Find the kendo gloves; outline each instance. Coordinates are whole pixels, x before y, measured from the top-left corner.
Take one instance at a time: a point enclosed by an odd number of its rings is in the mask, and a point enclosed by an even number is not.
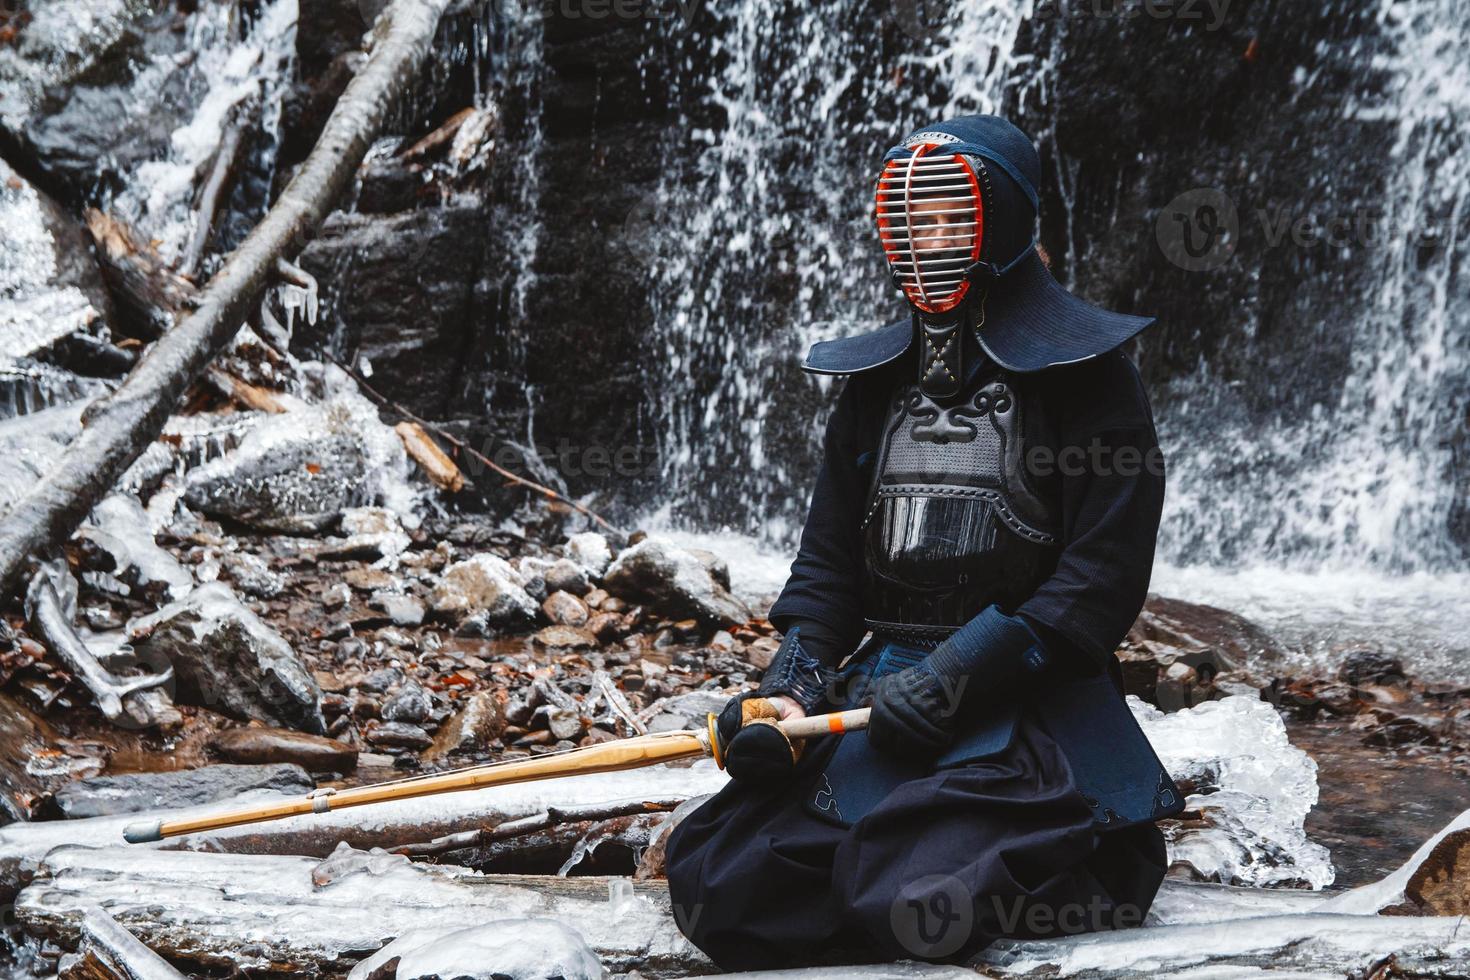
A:
[[[1050,658],[1024,620],[1004,614],[993,604],[941,643],[918,664],[875,680],[868,738],[873,747],[888,753],[933,757],[950,745],[977,702],[999,701],[1019,695],[1037,682],[1049,666]]]
[[[801,742],[793,743],[777,726],[780,716],[779,708],[768,699],[777,695],[789,698],[810,715],[826,702],[836,674],[806,648],[804,635],[811,634],[822,652],[837,639],[818,624],[804,623],[790,627],[757,689],[732,698],[718,716],[715,726],[722,764],[733,778],[752,783],[777,781],[791,774],[801,753]]]

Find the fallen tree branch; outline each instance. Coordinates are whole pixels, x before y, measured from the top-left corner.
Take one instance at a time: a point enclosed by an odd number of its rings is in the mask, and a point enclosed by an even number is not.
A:
[[[465,487],[465,477],[449,456],[443,452],[419,424],[403,420],[394,427],[408,454],[420,467],[434,484],[449,493],[456,493]]]
[[[272,414],[280,414],[287,411],[286,405],[271,391],[248,383],[228,372],[212,365],[207,369],[205,377],[212,387],[221,394],[246,407]]]
[[[191,307],[197,302],[198,290],[194,283],[168,268],[152,246],[138,239],[131,229],[121,221],[96,209],[87,209],[86,224],[94,242],[104,278],[125,319],[124,328],[144,339],[155,340],[174,325],[178,311]]]
[[[63,958],[58,974],[70,980],[185,980],[184,976],[135,937],[100,907],[93,906],[85,910],[82,916],[77,954]]]
[[[626,801],[618,803],[559,807],[549,807],[542,812],[488,827],[442,836],[421,844],[409,844],[394,848],[391,852],[412,857],[430,856],[489,844],[538,832],[563,824],[589,822],[642,814],[671,811],[687,798],[667,798],[648,801]]]
[[[169,702],[133,697],[139,693],[162,686],[173,679],[172,666],[160,674],[152,674],[126,680],[119,678],[102,666],[75,631],[55,585],[56,576],[69,574],[43,565],[32,580],[25,599],[25,611],[31,629],[44,643],[50,652],[65,664],[71,675],[86,688],[105,717],[115,724],[144,728],[178,723],[180,717]]]
[[[205,248],[214,225],[215,218],[231,174],[234,170],[242,143],[244,113],[237,107],[226,127],[200,198],[195,229],[177,268],[179,275],[193,279],[203,258]]]
[[[376,402],[446,441],[504,478],[512,484],[521,486],[548,499],[562,503],[589,518],[608,531],[625,538],[627,533],[615,527],[602,517],[585,506],[568,498],[554,490],[505,469],[461,440],[376,391],[354,369],[328,354],[325,356],[353,378],[364,392]]]
[[[447,0],[394,0],[375,23],[373,52],[337,103],[317,143],[276,203],[199,295],[197,309],[164,335],[116,391],[92,404],[84,415],[85,428],[43,479],[11,508],[0,523],[0,591],[12,588],[29,557],[66,538],[159,433],[188,386],[235,335],[275,270],[278,257],[299,251],[347,187],[397,99],[426,59]]]

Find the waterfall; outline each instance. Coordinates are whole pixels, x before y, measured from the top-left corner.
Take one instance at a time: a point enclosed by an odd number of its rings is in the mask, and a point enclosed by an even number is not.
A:
[[[683,112],[662,150],[664,175],[645,215],[653,305],[648,383],[660,394],[654,412],[666,496],[656,519],[671,526],[753,533],[782,548],[795,543],[830,401],[829,382],[802,378],[794,366],[813,341],[865,331],[902,312],[881,267],[866,192],[881,151],[914,124],[951,114],[1046,103],[1051,66],[1015,49],[1030,6],[973,0],[947,8],[941,24],[920,24],[924,3],[788,5],[771,0],[747,0],[701,14],[682,39],[662,39],[649,56],[686,65],[667,98]],[[1203,359],[1193,374],[1169,379],[1160,424],[1170,462],[1170,491],[1159,553],[1167,563],[1226,567],[1255,563],[1301,568],[1456,569],[1466,562],[1449,529],[1466,519],[1464,453],[1470,306],[1459,269],[1465,250],[1470,40],[1453,4],[1383,2],[1358,53],[1386,83],[1341,96],[1342,126],[1379,126],[1392,137],[1383,147],[1380,240],[1351,242],[1358,266],[1338,298],[1294,324],[1301,337],[1347,330],[1347,370],[1334,399],[1302,408],[1286,399],[1272,418],[1243,408],[1215,363]],[[1238,323],[1241,344],[1257,344],[1253,322]],[[1065,186],[1072,166],[1062,158],[1054,171]]]
[[[901,312],[877,247],[869,197],[876,161],[905,131],[950,113],[998,111],[1005,81],[1017,72],[1009,53],[1028,4],[970,0],[945,7],[942,24],[923,22],[924,4],[872,2],[810,5],[771,0],[745,0],[702,11],[685,35],[670,39],[664,24],[652,57],[679,66],[670,99],[683,113],[660,151],[665,168],[657,191],[635,216],[649,245],[648,261],[653,308],[647,381],[660,398],[653,410],[670,521],[758,534],[769,542],[790,542],[801,524],[827,406],[829,382],[805,379],[795,367],[811,342],[879,327]]]
[[[1257,563],[1308,569],[1375,568],[1390,572],[1466,569],[1466,554],[1451,530],[1466,519],[1466,405],[1470,395],[1470,284],[1463,271],[1470,220],[1465,207],[1470,178],[1470,27],[1456,4],[1419,0],[1381,3],[1376,16],[1383,35],[1371,66],[1387,80],[1382,92],[1352,95],[1342,104],[1343,125],[1380,124],[1389,139],[1379,162],[1383,177],[1380,220],[1350,242],[1359,281],[1342,283],[1342,300],[1293,325],[1302,333],[1347,331],[1351,338],[1348,366],[1336,399],[1266,420],[1234,416],[1215,364],[1202,363],[1194,377],[1177,381],[1170,411],[1160,419],[1172,470],[1160,555],[1176,563],[1224,566]]]

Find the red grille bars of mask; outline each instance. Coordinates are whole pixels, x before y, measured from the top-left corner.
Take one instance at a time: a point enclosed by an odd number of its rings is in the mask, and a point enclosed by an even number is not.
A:
[[[971,286],[964,273],[980,256],[984,217],[979,183],[970,162],[959,154],[929,155],[939,144],[923,144],[909,158],[887,161],[878,182],[876,212],[882,246],[894,275],[909,301],[923,313],[944,313],[958,306]]]

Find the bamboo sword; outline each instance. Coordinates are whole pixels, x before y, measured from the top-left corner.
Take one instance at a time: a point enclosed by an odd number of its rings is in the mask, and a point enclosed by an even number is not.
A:
[[[320,813],[395,800],[588,773],[628,770],[681,759],[709,756],[723,769],[722,745],[717,733],[714,714],[708,716],[706,728],[651,734],[559,752],[341,790],[319,790],[298,798],[185,819],[144,821],[126,825],[123,836],[128,843],[146,843],[177,836],[313,813]],[[868,707],[779,722],[778,727],[793,741],[864,729],[868,723]]]

